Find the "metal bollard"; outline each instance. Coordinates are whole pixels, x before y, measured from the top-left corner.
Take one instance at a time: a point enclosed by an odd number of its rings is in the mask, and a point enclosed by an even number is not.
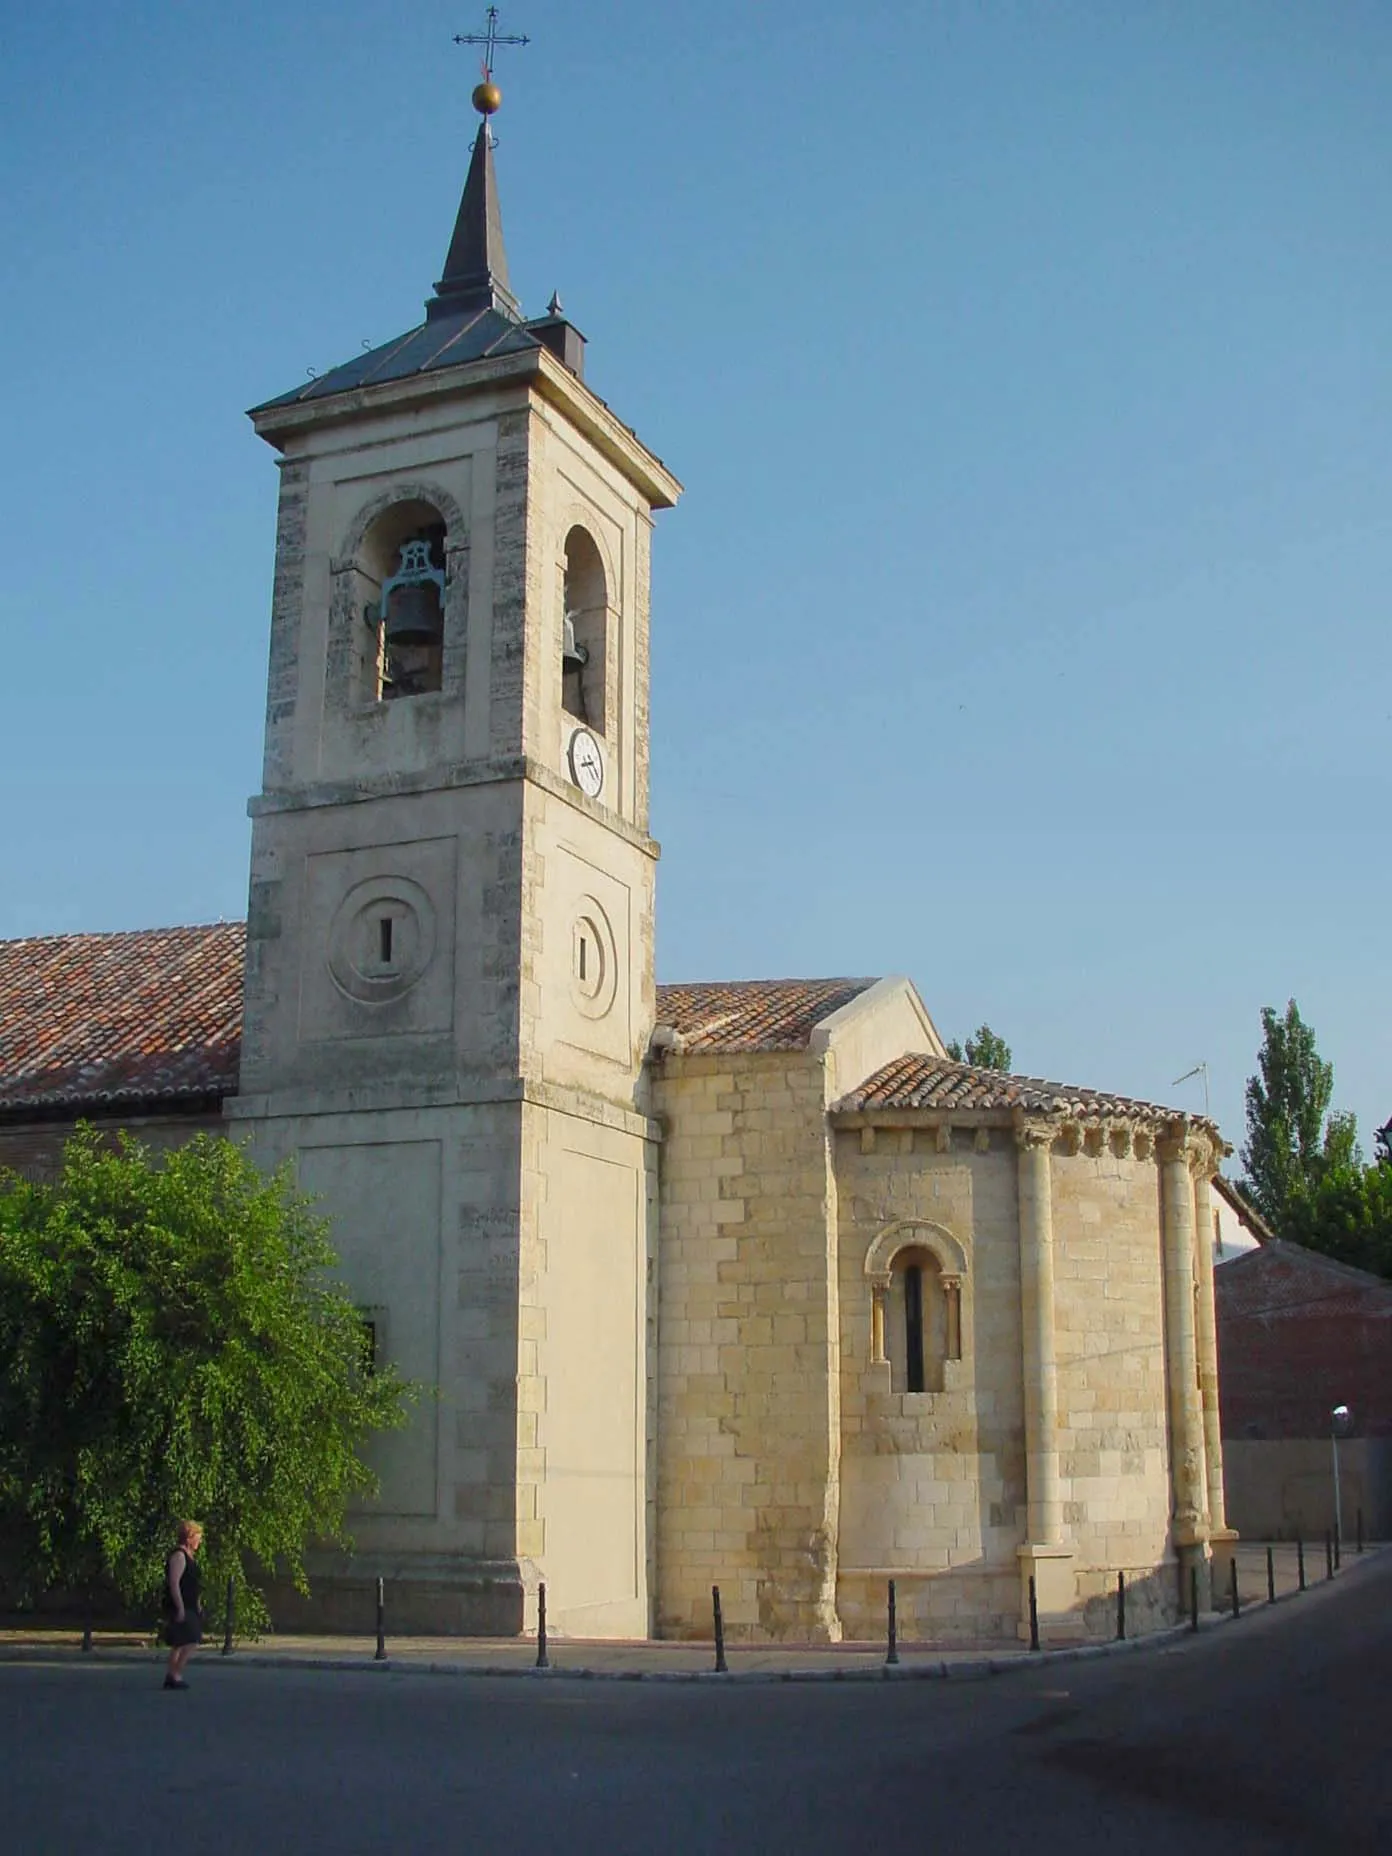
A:
[[[1333,1541],[1330,1532],[1326,1529],[1325,1539],[1326,1579],[1332,1579],[1334,1575]]]
[[[897,1640],[897,1611],[896,1582],[891,1578],[888,1583],[887,1616],[887,1652],[885,1661],[887,1666],[898,1665],[900,1661]]]
[[[229,1574],[226,1586],[226,1602],[224,1635],[221,1653],[224,1657],[232,1654],[233,1648],[235,1617],[235,1596],[234,1577]]]
[[[546,1669],[550,1667],[547,1640],[546,1592],[545,1582],[540,1582],[538,1588],[538,1615],[536,1669]]]
[[[1360,1555],[1364,1550],[1364,1537],[1363,1514],[1361,1506],[1356,1509],[1356,1550]]]
[[[1269,1604],[1274,1604],[1276,1600],[1273,1546],[1267,1545],[1266,1553],[1267,1591]]]
[[[1117,1577],[1116,1634],[1117,1641],[1123,1641],[1126,1635],[1125,1614],[1125,1579],[1124,1572],[1119,1569]]]
[[[89,1616],[84,1622],[80,1650],[84,1653],[91,1653],[93,1648],[92,1624]]]
[[[1230,1598],[1232,1614],[1234,1618],[1240,1617],[1240,1605],[1237,1564],[1235,1557],[1229,1560],[1230,1570]]]
[[[1191,1566],[1190,1591],[1190,1630],[1197,1633],[1199,1627],[1199,1580],[1197,1568]]]
[[[1298,1590],[1303,1592],[1306,1588],[1306,1577],[1303,1538],[1297,1535],[1297,1562]]]
[[[379,1575],[376,1582],[376,1647],[374,1660],[379,1661],[388,1660],[385,1644],[385,1579]]]
[[[712,1590],[715,1648],[715,1673],[728,1673],[724,1642],[723,1619],[719,1588],[713,1584]]]
[[[1039,1651],[1040,1645],[1037,1604],[1036,1579],[1034,1575],[1030,1575],[1028,1592],[1029,1604],[1029,1628],[1030,1632],[1029,1647],[1032,1652]]]

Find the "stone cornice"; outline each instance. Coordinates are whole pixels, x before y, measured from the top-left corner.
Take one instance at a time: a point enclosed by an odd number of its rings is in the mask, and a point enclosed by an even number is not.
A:
[[[295,1089],[225,1098],[222,1108],[225,1120],[243,1122],[277,1118],[310,1118],[459,1109],[493,1104],[526,1102],[659,1143],[665,1134],[661,1121],[589,1092],[537,1078],[515,1076],[405,1088],[398,1084],[331,1089]]]
[[[970,1110],[883,1108],[830,1110],[829,1123],[836,1130],[857,1131],[933,1130],[943,1152],[953,1133],[979,1137],[991,1129],[1010,1130],[1019,1144],[1058,1144],[1064,1157],[1079,1154],[1096,1158],[1108,1151],[1114,1158],[1154,1159],[1175,1119],[1169,1116],[1124,1116],[1080,1117],[1061,1109],[1054,1112],[1001,1108]],[[1230,1150],[1209,1123],[1189,1125],[1183,1150],[1197,1171],[1201,1166],[1210,1178]]]
[[[523,384],[561,412],[655,508],[673,507],[682,491],[681,483],[604,402],[543,347],[531,351],[480,360],[350,389],[320,398],[258,407],[249,414],[258,435],[281,449],[300,435],[350,420],[403,411],[500,386]]]
[[[620,815],[587,796],[534,756],[511,755],[439,766],[416,773],[362,777],[349,781],[310,784],[256,795],[248,801],[247,810],[250,817],[356,804],[376,800],[484,785],[528,781],[598,822],[654,861],[661,855],[658,842],[634,827]]]

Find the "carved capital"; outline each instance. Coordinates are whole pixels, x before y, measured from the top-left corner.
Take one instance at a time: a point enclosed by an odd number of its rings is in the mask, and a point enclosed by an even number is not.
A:
[[[1022,1152],[1051,1148],[1057,1133],[1056,1125],[1051,1121],[1028,1118],[1020,1114],[1015,1120],[1014,1133],[1017,1146]]]
[[[1157,1157],[1162,1164],[1182,1163],[1188,1165],[1192,1142],[1191,1126],[1187,1117],[1181,1117],[1165,1125],[1155,1138],[1155,1149]]]
[[[1189,1149],[1189,1164],[1195,1179],[1206,1182],[1212,1179],[1218,1169],[1220,1154],[1219,1145],[1202,1132],[1197,1132],[1191,1141]]]

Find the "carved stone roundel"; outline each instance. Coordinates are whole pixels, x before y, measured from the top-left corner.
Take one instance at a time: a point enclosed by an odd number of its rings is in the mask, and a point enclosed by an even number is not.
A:
[[[597,1019],[606,1015],[614,1004],[617,988],[617,950],[612,927],[602,907],[593,896],[585,896],[580,900],[572,924],[571,947],[571,996],[576,1007],[587,1017]]]
[[[435,952],[436,914],[426,890],[410,879],[396,875],[365,879],[351,888],[335,913],[329,932],[328,963],[334,981],[346,995],[365,1004],[385,1003],[405,995],[425,973]]]

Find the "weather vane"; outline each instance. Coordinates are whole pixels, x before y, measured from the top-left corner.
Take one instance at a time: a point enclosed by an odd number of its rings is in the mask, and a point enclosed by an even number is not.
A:
[[[482,79],[472,93],[472,104],[485,119],[485,130],[488,118],[495,113],[501,105],[502,94],[493,77],[493,60],[497,45],[527,45],[530,41],[527,34],[503,34],[498,31],[498,7],[489,4],[486,15],[486,31],[453,36],[456,45],[476,45],[485,47],[481,63]]]

